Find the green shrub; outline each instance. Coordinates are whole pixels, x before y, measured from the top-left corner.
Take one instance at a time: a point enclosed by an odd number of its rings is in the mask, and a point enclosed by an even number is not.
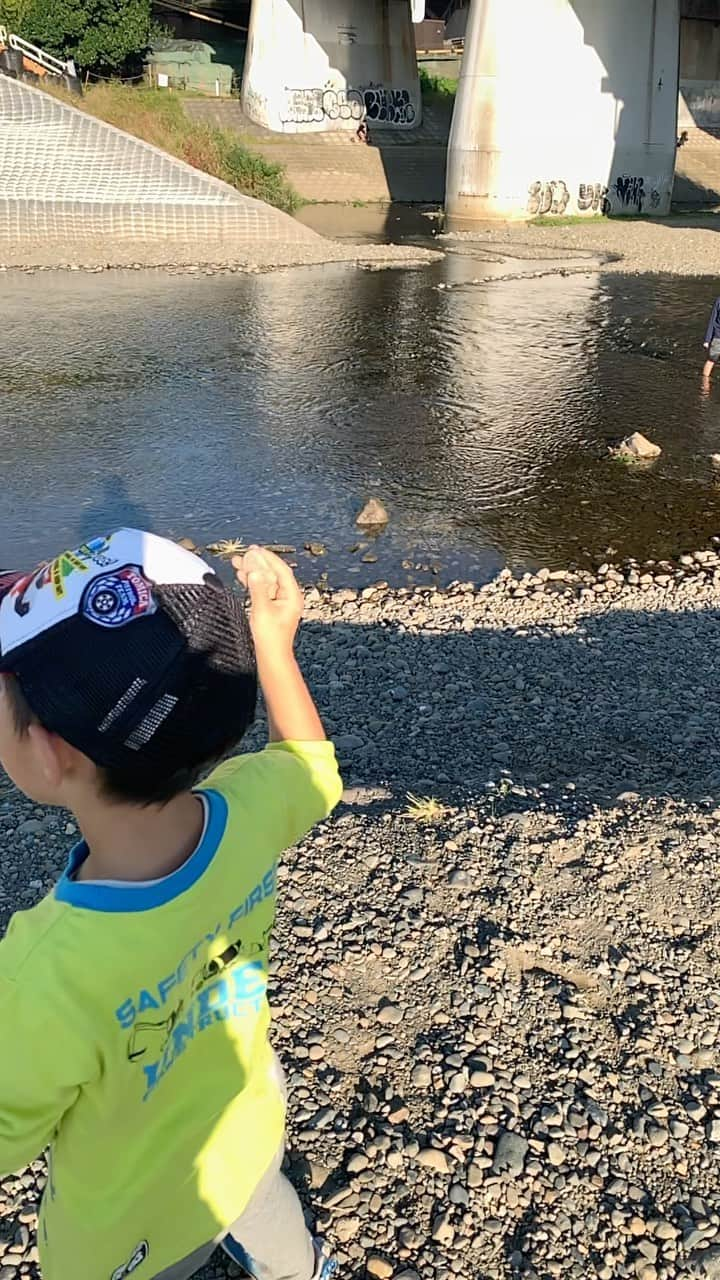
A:
[[[424,96],[438,96],[452,98],[456,97],[458,80],[447,77],[441,77],[429,74],[424,68],[420,67],[418,71],[421,90]]]

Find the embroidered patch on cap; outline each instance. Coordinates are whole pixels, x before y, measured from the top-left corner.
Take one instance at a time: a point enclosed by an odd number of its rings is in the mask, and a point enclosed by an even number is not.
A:
[[[134,620],[154,613],[157,608],[150,585],[136,565],[127,565],[113,573],[97,577],[89,584],[82,597],[80,612],[88,620],[102,627],[111,628],[121,627]]]

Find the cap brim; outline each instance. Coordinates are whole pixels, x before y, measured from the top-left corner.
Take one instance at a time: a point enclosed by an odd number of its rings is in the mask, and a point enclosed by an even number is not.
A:
[[[0,607],[5,598],[17,584],[27,577],[27,573],[20,571],[0,571]],[[2,631],[0,627],[0,671],[5,671],[6,668],[2,660],[3,656]]]
[[[0,571],[0,603],[17,583],[27,576],[26,571]]]

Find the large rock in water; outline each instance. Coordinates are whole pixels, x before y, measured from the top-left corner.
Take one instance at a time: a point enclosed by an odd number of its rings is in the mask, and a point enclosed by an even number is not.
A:
[[[380,527],[386,525],[389,520],[389,515],[384,505],[377,498],[371,498],[365,505],[359,514],[356,519],[356,524],[361,527]]]
[[[662,452],[662,448],[652,442],[639,432],[635,432],[623,439],[615,451],[618,455],[628,457],[640,459],[652,459],[658,457]]]

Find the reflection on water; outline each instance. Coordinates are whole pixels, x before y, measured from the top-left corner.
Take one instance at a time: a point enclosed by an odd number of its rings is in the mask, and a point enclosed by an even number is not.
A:
[[[713,282],[594,274],[473,283],[478,262],[456,256],[427,270],[364,272],[341,266],[247,277],[138,273],[6,275],[4,282],[3,376],[0,385],[0,567],[22,564],[120,521],[205,541],[230,536],[296,544],[323,541],[332,581],[400,580],[402,559],[442,563],[442,576],[488,577],[502,563],[551,566],[602,559],[610,546],[622,555],[663,556],[700,544],[720,527],[720,496],[708,455],[720,451],[720,384],[703,398],[699,375],[704,322],[715,292]],[[638,428],[664,447],[663,457],[651,470],[630,470],[609,459],[607,442]],[[353,516],[369,492],[380,495],[393,511],[390,527],[374,547],[357,549]]]

